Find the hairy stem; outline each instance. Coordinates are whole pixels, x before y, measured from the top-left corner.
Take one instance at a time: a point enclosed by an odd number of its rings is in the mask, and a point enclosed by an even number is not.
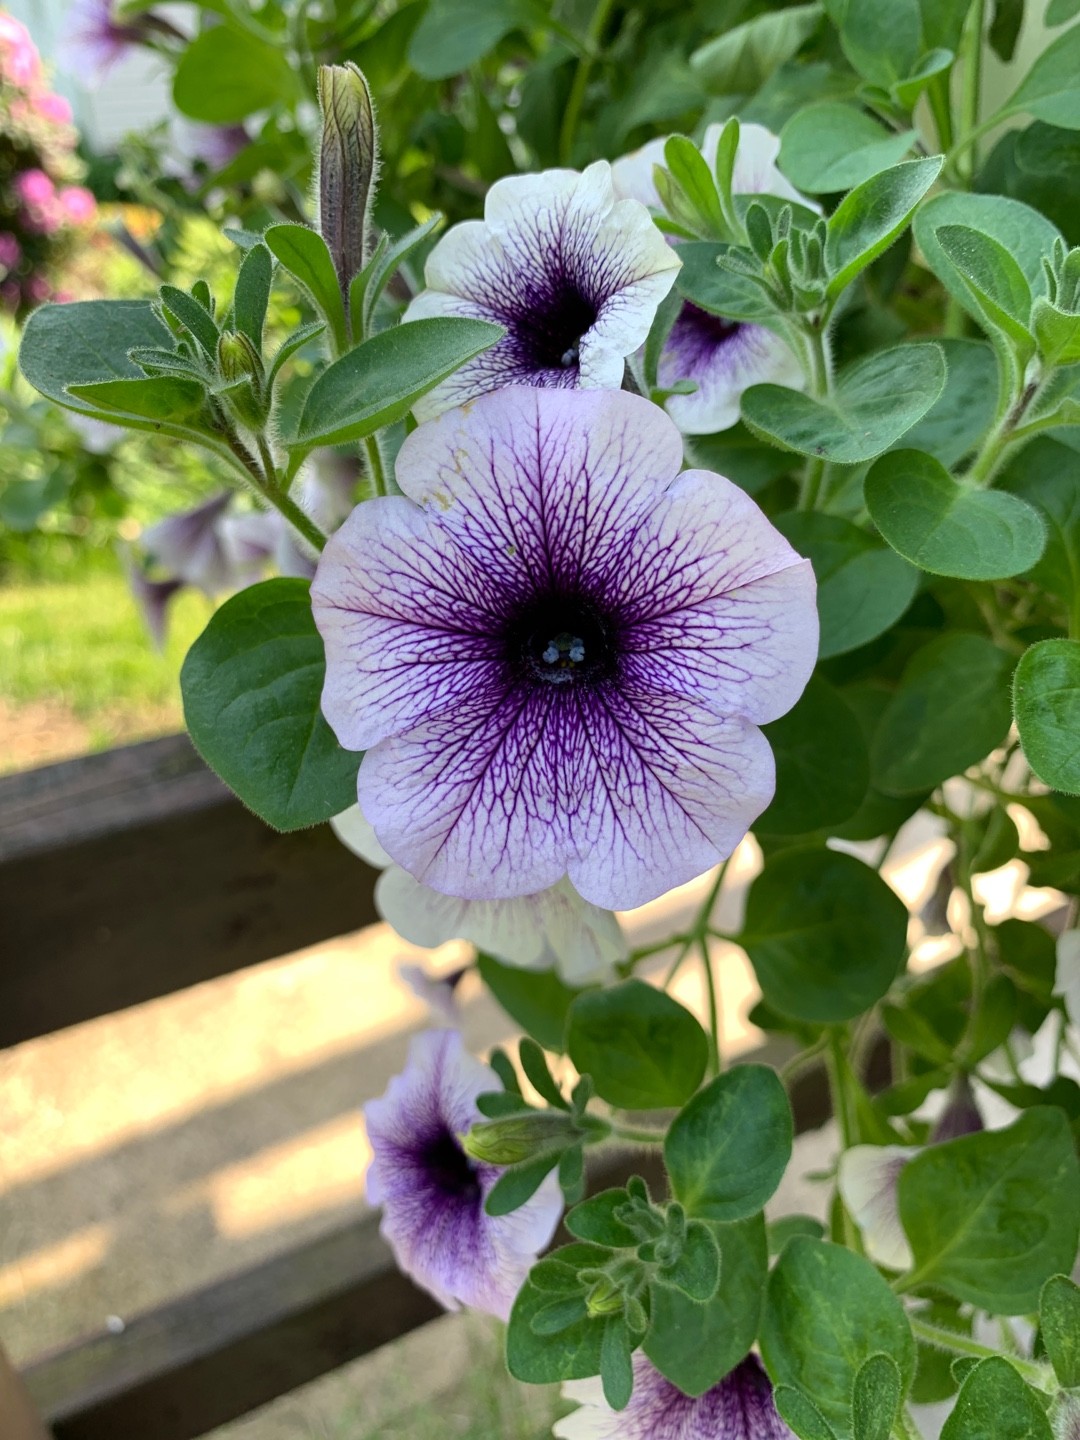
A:
[[[912,1330],[916,1337],[940,1349],[979,1358],[1000,1357],[1000,1351],[981,1343],[966,1335],[932,1324],[913,1315],[908,1315]],[[1049,1377],[1046,1368],[1034,1362],[1027,1361],[1012,1355],[1005,1357],[1028,1382],[1041,1389],[1046,1389]],[[898,1289],[908,1287],[897,1285]]]
[[[587,32],[585,49],[578,62],[560,131],[559,144],[560,163],[567,166],[571,163],[580,116],[594,61],[608,20],[614,5],[614,0],[598,0]]]

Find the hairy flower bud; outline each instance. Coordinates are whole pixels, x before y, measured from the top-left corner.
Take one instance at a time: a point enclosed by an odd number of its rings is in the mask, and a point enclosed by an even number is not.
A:
[[[248,336],[242,333],[225,332],[218,339],[218,363],[222,377],[227,381],[235,381],[248,376],[261,377],[262,369],[261,359]]]
[[[320,66],[318,74],[318,91],[323,123],[320,154],[319,183],[320,231],[331,253],[347,309],[349,284],[365,264],[369,212],[374,193],[378,159],[378,135],[369,87],[361,70],[351,62],[341,66]]]
[[[524,1111],[520,1113],[473,1125],[461,1141],[465,1152],[479,1162],[500,1165],[510,1165],[530,1159],[542,1152],[563,1148],[577,1139],[579,1133],[572,1119],[567,1115],[551,1111]]]

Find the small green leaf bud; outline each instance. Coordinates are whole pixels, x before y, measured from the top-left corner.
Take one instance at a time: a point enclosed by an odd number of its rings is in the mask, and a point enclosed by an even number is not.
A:
[[[579,1138],[577,1129],[571,1117],[560,1112],[531,1110],[473,1125],[462,1141],[463,1148],[469,1156],[483,1163],[499,1165],[511,1165],[534,1158],[542,1153],[565,1148]]]

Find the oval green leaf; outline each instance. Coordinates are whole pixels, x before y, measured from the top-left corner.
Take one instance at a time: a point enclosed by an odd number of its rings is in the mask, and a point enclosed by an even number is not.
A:
[[[312,616],[308,581],[279,577],[244,589],[218,609],[187,655],[180,677],[186,723],[196,748],[207,763],[251,810],[276,829],[289,831],[321,823],[354,803],[359,755],[342,749],[320,712],[320,699],[325,673],[324,649]]]
[[[1003,491],[974,489],[955,481],[937,459],[918,450],[902,449],[879,457],[867,475],[864,493],[869,514],[882,535],[897,553],[932,574],[971,580],[997,580],[1024,573],[1038,562],[1046,542],[1046,528],[1038,512],[1018,497]]]
[[[865,798],[869,783],[869,757],[859,720],[840,694],[820,676],[813,676],[796,705],[784,717],[763,727],[776,759],[776,789],[773,801],[753,826],[759,834],[801,835],[843,822],[855,813]]]
[[[173,80],[173,97],[178,109],[192,119],[214,125],[235,125],[255,112],[288,100],[294,95],[296,86],[286,47],[273,45],[229,25],[217,25],[202,32],[184,48]]]
[[[1021,658],[1016,670],[1014,686],[1014,713],[1024,753],[1036,775],[1053,789],[1080,795],[1080,641],[1068,639],[1050,639],[1031,646]]]
[[[825,102],[798,110],[782,130],[779,164],[782,171],[798,188],[810,194],[827,194],[847,190],[885,169],[903,160],[915,139],[915,131],[891,132],[857,106],[835,102]]]
[[[983,1440],[991,1435],[994,1440],[1052,1440],[1053,1433],[1045,1411],[1036,1393],[1023,1379],[1005,1356],[991,1356],[977,1362],[966,1376],[955,1404],[941,1431],[941,1440]]]
[[[812,1023],[838,1022],[861,1014],[883,997],[899,972],[905,953],[907,914],[905,906],[875,871],[852,856],[822,848],[782,850],[770,857],[749,891],[741,944],[750,957],[767,1004],[788,1017]]]
[[[819,660],[853,651],[884,633],[905,613],[915,596],[920,581],[919,572],[896,553],[847,520],[817,512],[793,512],[776,517],[773,522],[799,553],[810,559],[817,581],[817,599],[820,627]]]
[[[879,724],[871,750],[872,770],[876,785],[886,793],[900,795],[928,791],[980,761],[1006,737],[1011,717],[1009,686],[1012,658],[982,635],[957,631],[937,638],[916,652],[906,667],[899,686]]]
[[[671,1124],[664,1145],[664,1158],[674,1194],[691,1216],[718,1222],[733,1222],[757,1213],[776,1191],[791,1156],[793,1128],[791,1108],[782,1084],[773,1069],[760,1065],[738,1065],[718,1077],[687,1103]]]
[[[581,993],[570,1008],[567,1027],[567,1050],[580,1075],[590,1074],[599,1097],[620,1108],[645,1109],[682,1105],[701,1083],[708,1058],[708,1041],[695,1016],[664,992],[635,978],[609,988]]]

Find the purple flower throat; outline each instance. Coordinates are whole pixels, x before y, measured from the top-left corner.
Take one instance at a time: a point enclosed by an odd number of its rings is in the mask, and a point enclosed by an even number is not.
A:
[[[505,659],[513,682],[528,687],[552,685],[594,688],[615,675],[618,655],[612,623],[586,594],[536,591],[511,616],[502,638]]]
[[[448,1128],[442,1127],[422,1146],[421,1164],[431,1186],[440,1199],[472,1203],[480,1199],[481,1185],[478,1173],[456,1138]]]
[[[572,369],[578,366],[581,339],[597,321],[597,307],[582,291],[571,276],[562,273],[537,286],[535,290],[515,298],[509,319],[517,339],[522,359],[536,369]]]

